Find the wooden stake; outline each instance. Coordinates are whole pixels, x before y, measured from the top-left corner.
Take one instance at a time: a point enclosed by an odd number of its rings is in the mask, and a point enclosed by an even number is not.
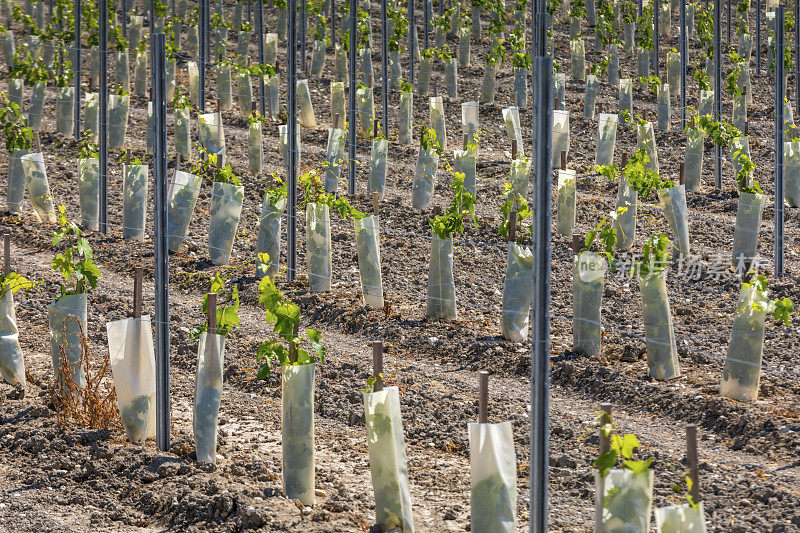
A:
[[[466,150],[468,145],[468,140],[469,136],[468,134],[464,134],[463,137],[463,150],[467,151]]]
[[[566,152],[567,151],[562,151],[560,152],[561,164],[561,170],[566,170],[567,159]]]
[[[11,272],[10,235],[8,231],[3,232],[4,256],[4,274],[7,275]]]
[[[512,160],[516,160],[517,150],[517,142],[515,138],[511,143],[511,154]]]
[[[41,153],[42,152],[41,147],[40,134],[38,130],[35,134],[35,139],[37,147],[37,152]]]
[[[479,376],[479,423],[488,423],[488,385],[489,371],[480,371]]]
[[[374,393],[383,390],[384,384],[381,375],[383,372],[383,345],[382,341],[376,341],[372,343],[373,353],[373,376],[375,379],[373,389]]]
[[[297,352],[295,344],[292,341],[289,345],[289,360],[293,363],[297,361]],[[295,324],[293,328],[293,337],[296,338],[298,334],[299,330],[299,325]]]
[[[556,97],[554,99],[554,109],[558,110],[559,108],[559,99],[560,98]]]
[[[598,102],[597,105],[598,114],[603,113],[603,104],[600,102]]]
[[[181,156],[178,152],[178,154],[176,154],[176,172],[179,171],[180,171],[181,163]]]
[[[131,155],[131,151],[130,149],[126,149],[125,152],[126,157],[125,158],[126,163],[124,164],[129,165],[130,163]]]
[[[218,97],[214,100],[216,100],[216,105],[217,113],[221,113],[221,107],[219,98]]]
[[[333,124],[333,128],[336,129],[341,129],[339,126],[339,119],[340,115],[339,113],[335,113],[333,119],[334,123]]]
[[[622,156],[622,166],[623,170],[624,168],[627,164],[628,160],[628,155],[627,153],[623,153]]]
[[[684,185],[685,183],[685,163],[681,161],[679,168],[679,185]]]
[[[373,213],[375,217],[379,217],[380,201],[380,196],[379,192],[375,191],[374,190],[372,194],[373,208]]]
[[[577,255],[583,246],[584,242],[584,237],[578,234],[573,234],[572,247],[574,255]]]
[[[745,122],[744,134],[747,135],[745,136],[749,135],[749,120]]]
[[[604,432],[600,431],[599,440],[600,438],[600,455],[608,451],[610,447],[610,439],[606,436]],[[611,416],[612,409],[612,405],[609,403],[601,403],[600,406],[602,411],[607,414]]]
[[[207,293],[207,332],[210,336],[217,333],[217,293]]]
[[[689,470],[689,476],[692,480],[692,488],[690,492],[691,496],[697,501],[699,501],[699,473],[697,447],[697,426],[693,424],[687,424],[686,429],[687,465]]]
[[[379,125],[377,120],[373,120],[373,138],[377,138],[378,136],[378,131]]]
[[[517,219],[517,214],[516,210],[512,210],[509,216],[509,226],[507,234],[507,242],[515,242],[516,223]]]
[[[140,319],[142,315],[142,303],[143,281],[143,268],[137,267],[134,273],[134,290],[133,313],[133,318]]]

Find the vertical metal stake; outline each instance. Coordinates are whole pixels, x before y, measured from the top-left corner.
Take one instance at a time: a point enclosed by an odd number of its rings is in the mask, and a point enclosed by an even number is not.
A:
[[[262,65],[265,63],[264,38],[263,25],[263,0],[257,0],[255,22],[257,34],[258,52],[259,64]],[[264,81],[264,75],[259,76],[260,102],[260,113],[262,117],[267,117],[266,102],[266,87]]]
[[[653,65],[653,75],[659,77],[659,61],[660,39],[660,12],[661,0],[654,0],[654,36],[653,40],[654,44]]]
[[[296,147],[297,125],[296,114],[297,110],[296,101],[297,77],[296,46],[288,45],[287,50],[287,145],[288,160],[287,165],[287,210],[288,214],[287,235],[287,281],[293,281],[296,277],[297,271],[296,256],[297,234],[297,158]],[[288,22],[287,35],[288,43],[296,43],[297,25],[296,20],[297,4],[296,0],[287,0],[287,7]]]
[[[300,0],[300,20],[301,18],[300,27],[301,55],[301,69],[305,75],[307,72],[306,49],[306,21],[307,17],[306,8],[306,0]]]
[[[756,65],[755,76],[759,78],[761,71],[761,29],[760,25],[761,15],[761,0],[756,0],[755,27],[756,25]]]
[[[386,138],[389,139],[389,123],[388,125],[389,113],[388,109],[389,103],[388,93],[389,91],[388,42],[389,37],[388,32],[388,11],[387,0],[381,0],[382,55],[383,82],[382,93],[383,132]]]
[[[80,141],[81,133],[81,52],[81,0],[74,0],[74,22],[75,28],[73,56],[74,82],[75,86],[74,95],[74,138]]]
[[[416,33],[415,12],[415,4],[414,0],[408,0],[408,13],[409,27],[408,31],[409,39],[409,44],[408,48],[409,52],[409,75],[408,80],[413,86],[415,83],[415,46],[416,42],[415,37]]]
[[[800,25],[796,22],[794,25],[795,34],[794,43],[794,59],[795,91],[795,110],[800,109]],[[800,0],[795,0],[794,9],[795,17],[800,11]]]
[[[108,23],[107,0],[99,0],[99,87],[99,152],[98,156],[99,168],[99,231],[104,234],[108,234],[107,221],[107,206],[108,158],[108,85],[107,66],[108,44],[107,33]]]
[[[686,81],[687,59],[687,44],[686,11],[686,7],[685,2],[679,2],[680,5],[679,12],[680,27],[679,36],[680,41],[679,46],[681,67],[680,82],[680,103],[681,131],[684,131],[686,126]]]
[[[152,74],[154,129],[154,154],[153,163],[155,184],[154,197],[154,253],[156,380],[156,407],[157,419],[156,436],[158,448],[162,451],[168,451],[170,447],[170,394],[169,283],[169,257],[167,235],[167,181],[166,95],[166,61],[165,34],[160,33],[151,35]]]
[[[199,107],[201,112],[205,114],[206,106],[206,61],[208,53],[208,40],[206,32],[207,27],[204,21],[209,15],[208,10],[208,6],[205,0],[199,0],[198,9],[198,30],[199,52],[198,65],[199,63]]]
[[[356,80],[357,70],[357,18],[356,14],[358,4],[357,0],[350,0],[350,11],[351,15],[349,19],[350,25],[349,68],[348,99],[348,134],[347,138],[348,142],[348,193],[354,196],[356,189],[356,95],[357,84]]]
[[[774,277],[783,277],[784,271],[784,154],[783,148],[784,144],[784,106],[785,88],[784,77],[785,29],[784,25],[785,15],[785,7],[778,7],[775,14],[776,32],[775,88],[775,157],[774,228]]]
[[[714,116],[716,120],[721,120],[721,97],[722,93],[721,62],[722,61],[721,54],[721,0],[714,0],[714,106]],[[721,190],[722,186],[722,153],[720,145],[715,144],[715,165],[714,169],[715,181],[715,186],[717,190]]]
[[[530,477],[531,494],[530,531],[534,533],[546,533],[548,529],[549,440],[550,336],[550,283],[551,247],[546,244],[551,242],[551,148],[552,112],[551,107],[553,88],[552,82],[553,62],[551,57],[533,58],[536,74],[534,78],[535,88],[534,92],[536,114],[534,138],[537,142],[536,150],[535,193],[534,198],[536,205],[534,226],[535,232],[533,246],[535,251],[534,264],[534,279],[532,300],[533,317],[531,376],[531,430]]]

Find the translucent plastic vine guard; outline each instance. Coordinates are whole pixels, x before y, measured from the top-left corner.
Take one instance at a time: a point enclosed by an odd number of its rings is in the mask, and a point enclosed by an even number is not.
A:
[[[25,180],[25,184],[30,195],[34,214],[39,222],[54,224],[56,220],[55,210],[48,181],[43,155],[42,153],[32,153],[21,156],[20,160]]]
[[[566,111],[566,106],[565,99],[566,77],[565,73],[555,73],[553,77],[554,89],[553,94],[558,103],[555,109],[561,111]]]
[[[19,149],[13,152],[9,158],[8,169],[7,208],[12,213],[18,214],[22,212],[22,203],[24,198],[25,188],[25,173],[23,169],[21,158],[31,153],[29,150]]]
[[[527,197],[527,193],[530,180],[531,166],[531,161],[523,157],[521,158],[515,159],[511,162],[509,176],[509,181],[515,193],[525,198]]]
[[[224,129],[222,123],[221,112],[199,114],[198,119],[200,141],[207,154],[217,154],[222,158],[221,165],[225,164],[226,145],[225,142]]]
[[[596,165],[608,165],[613,164],[618,120],[618,114],[602,113],[598,115],[598,135],[596,157]]]
[[[314,484],[315,473],[314,452],[314,391],[315,369],[314,364],[282,366],[282,470],[284,491],[288,499],[298,499],[303,505],[310,506],[315,502]]]
[[[308,80],[297,80],[297,98],[299,111],[298,120],[302,126],[311,129],[316,128],[317,124],[315,117],[310,93],[308,84]]]
[[[699,502],[698,507],[692,507],[689,503],[685,504],[668,506],[655,509],[655,515],[657,530],[658,533],[706,533],[707,529],[705,524],[703,502]]]
[[[654,475],[652,469],[642,473],[634,473],[630,470],[610,469],[597,485],[602,488],[602,498],[596,500],[596,505],[602,506],[600,532],[604,533],[621,532],[647,532],[649,528],[652,500]]]
[[[582,39],[578,38],[570,41],[571,76],[573,81],[585,82],[585,47]]]
[[[568,157],[569,153],[570,138],[569,119],[569,111],[564,111],[554,110],[552,116],[553,120],[552,139],[552,164],[554,168],[560,167],[561,155],[562,150]]]
[[[670,89],[668,84],[659,84],[657,90],[657,119],[659,131],[665,132],[670,130],[670,116],[671,112],[670,99]]]
[[[401,91],[400,99],[398,127],[399,129],[399,143],[402,145],[411,145],[413,141],[413,91]]]
[[[603,279],[607,267],[605,258],[595,252],[583,251],[574,257],[573,284],[573,351],[589,356],[600,355],[602,335],[601,311],[603,292]]]
[[[464,174],[464,188],[473,195],[476,195],[476,178],[477,156],[477,150],[454,150],[453,155],[453,168],[454,172]]]
[[[331,117],[331,124],[333,128],[344,129],[345,113],[345,107],[344,84],[341,82],[331,82],[330,87]]]
[[[600,83],[596,75],[592,74],[586,75],[585,88],[585,94],[583,114],[584,118],[593,119],[595,118],[595,111],[597,95]]]
[[[411,533],[415,531],[413,517],[398,387],[385,387],[382,391],[364,393],[365,419],[370,467],[375,498],[376,523],[382,532],[398,528],[404,533]]]
[[[426,316],[432,318],[455,320],[457,316],[455,288],[453,273],[453,238],[442,239],[433,235],[431,245],[431,255],[429,267],[429,272]]]
[[[155,436],[156,427],[155,382],[155,358],[150,316],[145,315],[141,319],[131,318],[106,323],[111,368],[116,392],[116,398],[122,424],[130,441],[138,443]]]
[[[308,275],[311,292],[327,292],[331,289],[332,266],[332,257],[329,209],[327,205],[308,202],[306,209],[306,235]]]
[[[625,111],[633,115],[633,83],[631,78],[624,78],[619,80],[619,118],[622,119]]]
[[[516,141],[517,153],[520,156],[524,156],[524,143],[522,138],[519,114],[519,108],[514,106],[502,109],[502,114],[505,124],[506,132],[510,141]]]
[[[24,388],[26,384],[25,363],[19,340],[19,333],[17,325],[13,294],[12,289],[3,286],[3,291],[0,297],[0,373],[4,381],[12,385],[19,383]]]
[[[479,124],[479,103],[474,101],[470,102],[465,102],[461,104],[461,114],[462,118],[461,122],[462,126],[462,134],[466,136],[468,140],[473,140],[478,132]]]
[[[687,137],[685,156],[685,165],[684,172],[686,189],[690,191],[696,192],[700,189],[703,165],[703,158],[705,131],[698,129],[688,128],[686,133]]]
[[[510,421],[498,424],[482,423],[470,423],[468,427],[470,455],[471,507],[471,532],[513,533],[517,531],[515,522],[517,494],[517,469],[512,428]]]
[[[129,96],[125,95],[109,95],[108,118],[109,122],[108,135],[108,148],[113,149],[117,149],[122,148],[127,130],[129,113]]]
[[[431,127],[435,130],[438,143],[443,151],[447,151],[447,137],[443,104],[441,96],[430,97],[429,103],[429,107]]]
[[[41,127],[43,107],[45,94],[46,82],[37,82],[32,89],[30,100],[30,106],[27,113],[28,125],[33,131],[39,131]]]
[[[56,91],[56,100],[55,104],[56,110],[56,129],[59,134],[64,135],[70,135],[73,129],[74,117],[73,111],[74,105],[74,87],[58,87]]]
[[[334,128],[330,128],[328,137],[326,153],[326,162],[324,182],[324,188],[326,193],[335,193],[338,189],[341,167],[341,163],[343,159],[343,152],[346,139],[346,131]]]
[[[84,131],[90,133],[89,137],[91,141],[97,143],[98,141],[99,125],[99,95],[96,93],[85,93],[84,110],[84,119],[83,121]]]
[[[665,189],[659,189],[658,193],[664,215],[667,220],[674,237],[673,245],[678,251],[681,256],[686,257],[690,256],[690,248],[688,220],[689,216],[686,201],[685,185],[678,185]]]
[[[730,158],[734,171],[734,175],[737,175],[741,169],[741,160],[742,156],[746,156],[750,159],[749,136],[736,137],[731,143],[730,150]],[[748,185],[752,185],[752,175],[748,175]]]
[[[263,167],[263,141],[262,124],[259,120],[251,124],[248,128],[247,155],[248,155],[248,171],[256,175],[261,174]]]
[[[55,375],[57,376],[61,361],[61,349],[63,348],[66,358],[70,365],[70,373],[75,384],[79,387],[85,387],[85,378],[83,366],[83,352],[81,344],[87,330],[87,293],[64,295],[48,307],[48,317],[50,333],[51,356]]]
[[[576,172],[571,168],[566,170],[558,170],[557,211],[556,210],[557,223],[556,227],[559,234],[567,236],[572,236],[575,222],[576,188]]]
[[[800,207],[800,141],[789,141],[784,143],[784,166],[783,170],[784,176],[785,198],[788,204],[793,207]]]
[[[666,286],[665,270],[647,275],[639,275],[639,285],[643,306],[643,314],[647,351],[647,361],[650,377],[659,380],[667,380],[679,377],[681,375],[670,307]]]
[[[93,157],[86,159],[78,159],[78,172],[79,198],[81,213],[81,226],[85,229],[96,231],[99,229],[99,161]]]
[[[237,91],[237,100],[239,105],[240,113],[245,116],[248,115],[252,107],[253,91],[251,78],[248,73],[244,72],[238,74],[236,77]]]
[[[755,257],[758,244],[758,237],[764,208],[765,196],[761,194],[747,193],[742,192],[739,197],[733,240],[732,265],[737,268],[749,267]]]
[[[623,174],[619,176],[618,195],[616,206],[616,217],[614,221],[614,227],[616,231],[617,242],[616,247],[620,250],[626,250],[632,247],[635,236],[636,224],[636,218],[638,199],[638,193],[628,182],[627,178]]]
[[[490,104],[494,102],[494,100],[496,89],[496,65],[487,62],[484,67],[484,74],[482,80],[480,95],[480,104]]]
[[[212,195],[210,209],[209,232],[209,254],[213,265],[228,265],[239,222],[243,205],[244,187],[229,183],[214,182],[212,188]]]
[[[435,184],[436,174],[438,168],[439,156],[433,149],[427,149],[420,146],[415,169],[414,179],[412,187],[412,208],[420,210],[425,209],[430,203]]]
[[[526,340],[528,335],[533,276],[533,257],[530,248],[513,243],[508,243],[507,262],[502,300],[501,332],[504,338],[516,342]]]
[[[216,463],[218,419],[223,385],[223,366],[225,346],[225,337],[217,334],[202,333],[199,338],[198,355],[194,396],[193,428],[196,450],[197,462]]]
[[[266,275],[273,277],[279,272],[280,262],[280,252],[282,219],[287,199],[283,198],[277,200],[273,206],[270,202],[268,191],[264,197],[262,204],[258,230],[257,243],[257,247],[258,253],[266,253],[269,257],[269,261],[265,264],[260,264],[257,269],[257,274],[260,278]]]
[[[766,310],[769,304],[766,291],[760,291],[753,285],[743,285],[738,300],[720,385],[720,395],[740,401],[755,401],[758,396],[761,371],[764,334],[765,330]]]
[[[148,165],[123,165],[123,238],[130,240],[144,240],[147,209],[148,187]]]
[[[388,162],[388,139],[377,138],[372,141],[370,160],[370,168],[367,188],[369,193],[377,192],[381,200],[384,198],[386,177]]]
[[[169,201],[167,211],[167,229],[168,247],[170,251],[174,252],[178,251],[186,236],[191,218],[195,208],[202,183],[202,179],[198,176],[185,172],[176,170],[168,192]]]
[[[653,126],[652,122],[646,122],[643,124],[637,124],[637,149],[643,149],[649,158],[649,160],[646,167],[658,173],[659,169],[658,157]]]
[[[372,131],[373,127],[372,124],[374,113],[374,97],[373,90],[368,87],[363,87],[356,90],[357,109],[359,132],[363,135],[369,135]]]
[[[365,304],[370,307],[376,309],[382,308],[384,304],[383,300],[382,281],[380,263],[380,227],[378,218],[373,215],[360,219],[354,219],[354,225],[362,293]]]

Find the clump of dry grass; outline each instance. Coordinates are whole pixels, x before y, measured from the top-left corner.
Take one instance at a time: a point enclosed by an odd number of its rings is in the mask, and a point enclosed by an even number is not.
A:
[[[75,426],[93,429],[107,429],[112,422],[119,419],[116,403],[116,393],[110,373],[110,359],[107,354],[99,364],[91,361],[89,345],[80,323],[74,316],[69,316],[64,323],[64,339],[66,336],[68,323],[77,328],[82,352],[81,362],[72,363],[68,359],[64,345],[60,350],[60,364],[55,376],[55,382],[50,391],[51,400],[55,408],[57,421],[61,428]],[[86,386],[82,387],[73,380],[73,374],[82,363]]]

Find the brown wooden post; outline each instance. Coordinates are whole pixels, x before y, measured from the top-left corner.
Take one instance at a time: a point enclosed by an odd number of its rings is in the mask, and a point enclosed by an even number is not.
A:
[[[566,151],[562,151],[560,152],[561,170],[566,170],[567,160],[567,158]]]
[[[697,426],[693,424],[688,424],[686,427],[687,464],[689,472],[689,476],[692,480],[692,488],[690,492],[691,496],[697,501],[699,500],[699,473],[697,447]]]
[[[489,372],[485,371],[480,371],[479,376],[479,423],[488,423],[488,384]]]
[[[382,379],[383,367],[383,345],[382,341],[376,341],[372,343],[373,353],[373,376],[375,380],[373,388],[373,392],[377,392],[383,390],[384,384]]]
[[[584,237],[578,234],[573,234],[572,248],[574,255],[577,255],[582,248],[584,243]]]
[[[140,319],[142,315],[142,303],[143,281],[143,268],[137,267],[134,272],[134,290],[133,313],[133,318]]]
[[[207,293],[207,332],[210,336],[217,333],[217,293]]]
[[[610,441],[609,437],[605,435],[604,431],[600,431],[600,436],[599,434],[600,442],[600,455],[610,450]],[[602,411],[607,414],[611,416],[612,409],[612,405],[609,403],[601,403],[600,406]]]
[[[379,217],[380,201],[380,196],[379,192],[375,191],[374,190],[372,194],[373,208],[373,213],[375,217]]]
[[[679,185],[684,185],[685,181],[685,163],[681,162],[679,166]]]

